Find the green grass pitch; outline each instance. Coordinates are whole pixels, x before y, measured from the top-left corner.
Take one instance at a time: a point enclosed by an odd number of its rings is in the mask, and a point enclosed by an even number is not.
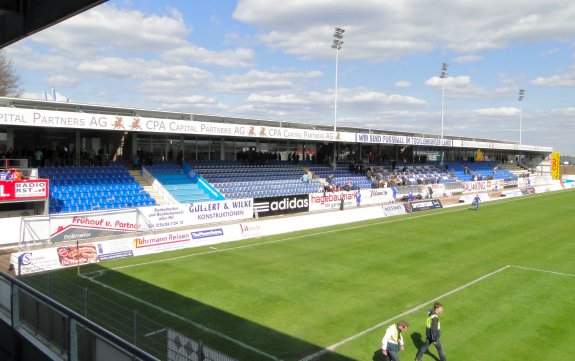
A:
[[[300,360],[318,352],[317,360],[383,360],[378,348],[386,327],[394,321],[405,318],[411,325],[405,335],[406,350],[401,353],[402,360],[413,360],[425,329],[426,311],[436,298],[443,303],[445,311],[441,318],[443,346],[448,359],[461,361],[574,360],[575,355],[575,191],[570,190],[486,203],[477,211],[464,206],[237,242],[97,264],[81,268],[82,274],[95,276],[94,271],[106,270],[91,281],[75,276],[76,270],[59,271],[68,279],[137,309],[140,314],[154,318],[239,360]],[[111,289],[103,289],[101,283],[133,297],[128,298]],[[436,360],[428,353],[423,360]],[[215,332],[196,327],[192,322]],[[331,352],[321,352],[332,345]]]

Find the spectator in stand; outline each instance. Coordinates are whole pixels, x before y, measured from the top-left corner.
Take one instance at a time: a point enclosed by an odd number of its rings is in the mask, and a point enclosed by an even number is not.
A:
[[[348,192],[352,190],[352,185],[351,180],[348,179],[347,184],[345,185],[343,189]]]
[[[35,166],[38,167],[42,166],[43,156],[43,151],[39,148],[38,147],[35,151],[34,156],[35,162]]]
[[[1,171],[0,172],[0,181],[5,181],[10,180],[10,174],[9,172]]]
[[[22,180],[23,178],[23,176],[21,172],[15,171],[17,170],[13,168],[10,172],[9,180],[18,181]]]
[[[309,180],[308,175],[309,174],[305,173],[302,175],[302,179],[303,183],[309,183]]]

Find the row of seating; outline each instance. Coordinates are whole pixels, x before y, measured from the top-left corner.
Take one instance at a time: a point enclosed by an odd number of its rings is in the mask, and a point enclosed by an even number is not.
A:
[[[77,167],[73,166],[59,167],[40,167],[38,173],[40,177],[50,179],[49,213],[60,213],[110,209],[130,208],[134,207],[156,205],[156,202],[130,174],[126,168],[118,165],[107,167]]]
[[[129,202],[119,203],[111,203],[111,202],[92,204],[50,204],[49,211],[51,213],[57,213],[80,212],[90,211],[107,210],[129,208],[137,207],[154,206],[156,205],[156,201],[153,200],[149,201],[139,201],[128,203]]]

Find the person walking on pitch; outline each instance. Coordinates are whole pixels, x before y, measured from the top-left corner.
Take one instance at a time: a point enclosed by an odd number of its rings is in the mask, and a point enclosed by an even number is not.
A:
[[[479,198],[479,194],[476,194],[474,198],[472,203],[476,210],[480,209],[479,208],[479,204],[481,201],[480,196]]]
[[[415,361],[422,361],[422,357],[427,351],[430,345],[433,344],[437,350],[441,361],[446,361],[446,358],[444,354],[440,340],[441,336],[441,331],[439,315],[443,312],[443,308],[441,303],[437,302],[432,307],[428,312],[428,316],[426,320],[426,339],[424,344],[420,348],[415,358]]]
[[[384,336],[382,340],[382,351],[384,356],[384,360],[389,361],[400,361],[399,355],[399,351],[404,349],[404,342],[402,332],[404,332],[408,329],[409,325],[406,321],[400,321],[388,327]]]

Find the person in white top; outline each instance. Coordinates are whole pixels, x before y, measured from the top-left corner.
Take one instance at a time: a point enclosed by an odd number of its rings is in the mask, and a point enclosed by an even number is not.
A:
[[[402,332],[405,332],[409,326],[408,322],[404,321],[400,321],[388,327],[384,336],[382,340],[382,351],[384,356],[384,360],[389,361],[400,361],[399,355],[399,351],[404,349],[404,342]]]

